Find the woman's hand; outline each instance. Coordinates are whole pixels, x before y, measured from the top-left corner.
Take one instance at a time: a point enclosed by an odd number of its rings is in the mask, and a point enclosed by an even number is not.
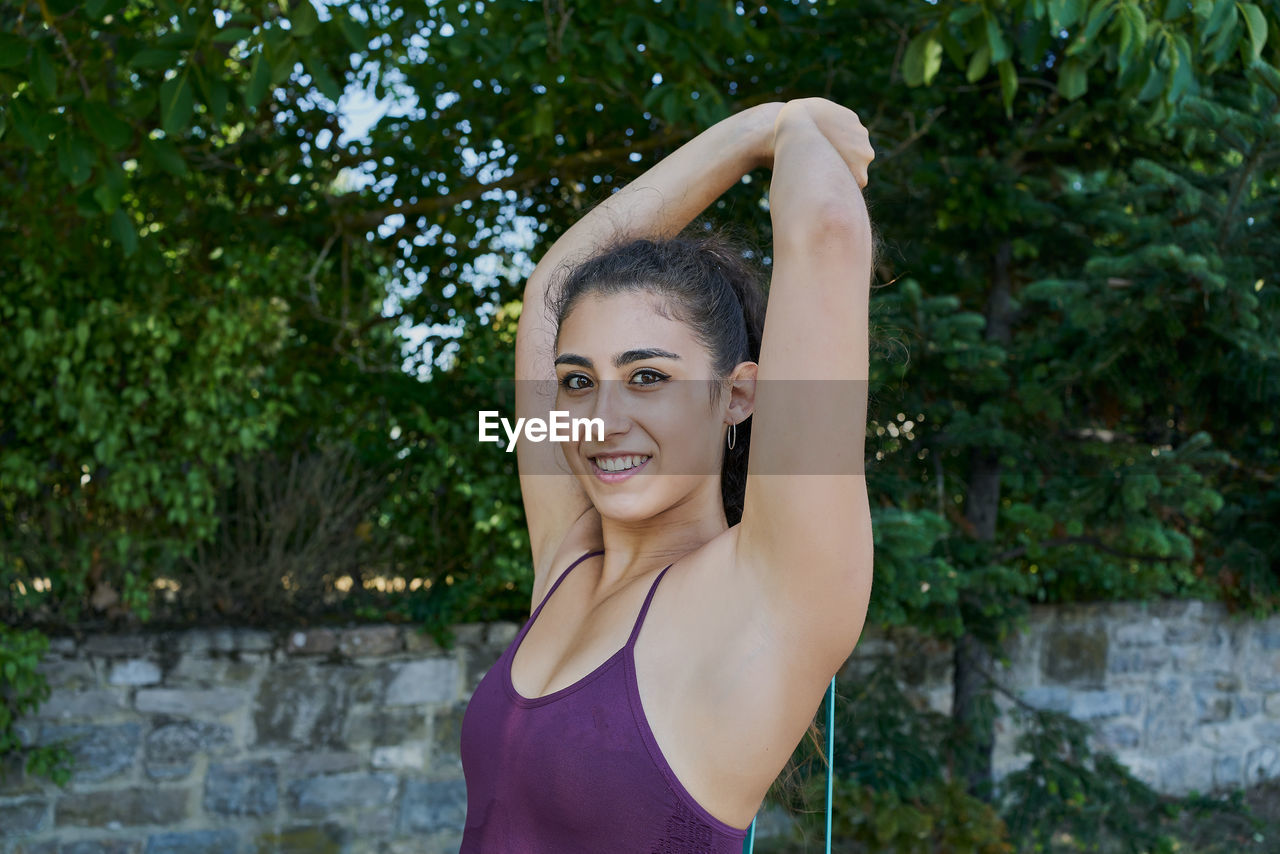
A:
[[[844,160],[860,188],[865,188],[868,182],[868,166],[876,155],[869,141],[869,135],[856,113],[845,107],[823,98],[813,97],[789,101],[779,113],[775,122],[775,135],[793,110],[804,110]]]

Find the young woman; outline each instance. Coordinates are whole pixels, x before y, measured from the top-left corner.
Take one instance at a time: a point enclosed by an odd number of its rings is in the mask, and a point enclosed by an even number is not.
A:
[[[547,418],[551,409],[601,421],[604,433],[569,442],[518,443],[517,455],[534,562],[533,615],[473,694],[462,724],[462,755],[469,802],[461,854],[652,854],[658,852],[740,853],[751,820],[814,717],[828,685],[861,636],[872,583],[872,535],[863,466],[872,234],[861,191],[874,153],[858,116],[840,105],[813,98],[749,108],[709,128],[592,210],[555,242],[527,282],[516,342],[517,416]],[[750,267],[715,237],[677,235],[716,198],[756,167],[772,167],[773,268],[766,312]]]

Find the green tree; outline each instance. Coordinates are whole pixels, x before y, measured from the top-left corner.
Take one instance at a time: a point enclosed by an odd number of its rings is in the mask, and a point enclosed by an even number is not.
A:
[[[1258,527],[1274,503],[1274,450],[1256,441],[1277,401],[1275,336],[1259,333],[1276,309],[1256,293],[1276,254],[1270,235],[1254,226],[1274,217],[1276,172],[1265,168],[1280,142],[1272,126],[1277,97],[1274,47],[1261,58],[1278,11],[1245,4],[1035,3],[938,5],[932,14],[902,27],[901,80],[919,91],[914,156],[893,159],[882,172],[883,216],[898,224],[893,236],[922,250],[893,272],[903,280],[883,301],[915,346],[901,379],[903,412],[928,416],[908,437],[888,435],[880,482],[898,506],[933,507],[953,524],[938,546],[957,574],[955,718],[976,737],[967,770],[973,792],[989,782],[992,708],[986,687],[990,645],[1008,635],[1027,602],[1176,595],[1224,598],[1257,613],[1276,607],[1275,548]],[[1228,493],[1244,491],[1253,510],[1234,523],[1218,516]],[[878,90],[896,102],[892,70]],[[1216,405],[1222,395],[1243,404],[1229,412]]]
[[[100,617],[148,619],[160,604],[154,581],[189,574],[202,546],[217,537],[239,463],[312,445],[354,445],[369,470],[382,471],[395,461],[385,401],[416,385],[398,371],[401,343],[380,311],[386,297],[385,250],[333,214],[347,165],[329,144],[340,130],[333,102],[340,92],[331,75],[349,76],[365,31],[348,16],[320,23],[313,5],[178,3],[56,1],[7,4],[0,10],[0,319],[0,606],[6,624],[59,628]],[[11,724],[38,690],[28,690],[31,633],[4,636],[13,657],[3,676],[5,750],[13,747]],[[199,603],[188,619],[240,619],[242,604],[227,598]]]

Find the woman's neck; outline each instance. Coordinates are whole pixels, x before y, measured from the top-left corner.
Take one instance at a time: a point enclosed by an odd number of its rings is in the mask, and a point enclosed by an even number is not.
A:
[[[601,517],[601,526],[604,560],[596,585],[597,593],[603,598],[638,577],[643,577],[661,569],[700,547],[728,529],[717,482],[714,494],[690,495],[690,500],[673,506],[654,517],[638,522],[627,522]]]

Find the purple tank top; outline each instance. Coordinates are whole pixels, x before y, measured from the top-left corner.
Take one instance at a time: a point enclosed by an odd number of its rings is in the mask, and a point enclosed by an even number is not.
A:
[[[460,854],[740,854],[747,832],[718,820],[699,805],[678,780],[657,745],[640,702],[635,669],[634,646],[655,591],[670,565],[655,578],[626,644],[598,668],[574,684],[533,700],[517,693],[511,678],[511,665],[519,645],[555,590],[574,567],[600,550],[582,555],[560,576],[508,648],[484,676],[468,704],[461,727],[461,756],[467,791],[467,813]]]

